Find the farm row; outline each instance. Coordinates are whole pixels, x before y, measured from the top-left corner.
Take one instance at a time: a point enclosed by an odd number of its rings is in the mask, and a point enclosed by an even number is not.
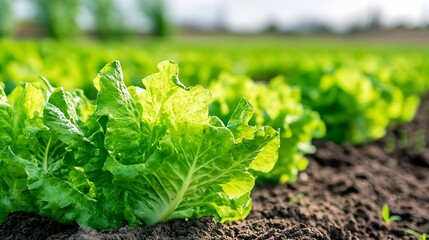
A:
[[[36,76],[43,75],[55,86],[62,86],[67,90],[81,88],[90,99],[94,99],[97,93],[91,82],[96,72],[113,59],[120,60],[124,68],[125,83],[142,87],[142,78],[156,72],[156,64],[168,58],[178,63],[180,67],[180,81],[187,86],[201,85],[211,90],[222,88],[242,88],[253,80],[269,83],[255,86],[268,86],[270,92],[275,91],[275,86],[268,85],[283,85],[296,91],[288,99],[292,98],[313,110],[319,112],[328,129],[326,138],[338,142],[346,142],[359,143],[383,136],[388,125],[412,119],[421,95],[428,89],[429,65],[425,58],[429,50],[423,47],[407,48],[399,46],[388,46],[370,49],[351,44],[335,46],[320,44],[319,48],[304,44],[296,46],[301,50],[295,50],[296,43],[290,44],[273,41],[268,47],[257,42],[244,43],[225,40],[221,46],[214,43],[169,42],[168,49],[162,42],[132,43],[121,44],[111,43],[102,44],[86,43],[87,44],[44,42],[14,42],[2,41],[0,45],[2,52],[0,60],[1,81],[5,83],[5,89],[8,93],[15,87],[17,82],[27,82],[38,81]],[[240,97],[247,97],[249,90],[233,89],[230,93],[241,91],[235,96],[234,105]],[[233,96],[222,96],[218,97],[227,97],[232,101]]]

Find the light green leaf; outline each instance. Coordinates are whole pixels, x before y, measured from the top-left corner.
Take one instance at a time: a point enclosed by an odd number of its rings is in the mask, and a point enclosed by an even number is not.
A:
[[[255,127],[252,127],[248,125],[248,123],[252,117],[253,113],[253,108],[251,104],[246,100],[245,99],[241,99],[236,109],[232,114],[230,119],[227,124],[227,127],[231,130],[235,137],[235,141],[241,142],[243,138],[245,138],[249,139],[253,137],[255,131]]]
[[[76,108],[71,100],[64,90],[61,88],[57,88],[56,90],[55,88],[49,98],[48,102],[59,109],[64,115],[67,119],[71,120],[75,124],[78,119],[78,117],[76,112]]]
[[[5,94],[1,86],[0,87],[0,150],[1,150],[8,146],[12,144],[14,136],[13,123],[13,112],[12,108],[7,101],[6,95]]]
[[[11,105],[13,105],[15,109],[22,109],[26,116],[31,119],[38,115],[40,116],[43,112],[43,104],[46,99],[45,95],[42,90],[29,83],[24,84],[24,85],[17,88],[9,95],[8,99]]]
[[[53,134],[54,134],[64,143],[70,146],[75,148],[80,147],[83,143],[83,141],[90,141],[84,137],[84,133],[70,120],[66,116],[59,108],[49,103],[45,106],[43,119],[45,124],[49,127]]]
[[[143,79],[146,91],[142,92],[142,96],[140,97],[143,108],[143,120],[151,124],[155,125],[160,121],[162,116],[165,118],[171,119],[172,122],[177,121],[183,121],[204,122],[209,120],[208,113],[208,105],[211,100],[211,96],[209,92],[200,86],[189,88],[185,87],[178,79],[178,68],[177,64],[171,61],[164,61],[157,65],[160,72],[152,75]]]
[[[97,107],[96,114],[99,116],[107,116],[108,120],[105,137],[105,148],[111,152],[111,154],[126,162],[134,162],[139,154],[141,137],[140,128],[141,115],[138,110],[136,103],[128,91],[123,81],[123,77],[121,67],[119,61],[114,61],[103,68],[94,81],[94,84],[99,91],[97,98]]]
[[[250,168],[256,171],[258,171],[262,173],[266,173],[270,172],[278,161],[279,156],[280,139],[279,135],[278,137],[269,142],[259,153],[254,161],[250,164]],[[274,134],[275,130],[271,128],[268,128],[264,130],[266,131],[273,132],[268,134]],[[272,161],[272,159],[276,159],[277,161]]]
[[[386,204],[384,204],[382,208],[382,217],[385,222],[387,223],[391,222],[389,221],[390,215],[389,206]]]

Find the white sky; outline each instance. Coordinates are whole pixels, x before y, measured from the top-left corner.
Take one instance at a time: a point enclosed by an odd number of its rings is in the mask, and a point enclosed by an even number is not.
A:
[[[383,24],[390,25],[394,25],[403,22],[411,26],[421,25],[429,23],[429,0],[361,0],[357,1],[337,0],[167,0],[172,18],[179,22],[194,23],[197,25],[208,24],[213,24],[219,21],[219,13],[222,12],[222,17],[229,29],[240,31],[254,31],[263,28],[270,22],[274,21],[282,28],[292,27],[300,22],[312,20],[321,20],[330,24],[337,30],[342,31],[349,23],[358,22],[364,23],[371,12],[378,11],[381,15]]]
[[[388,26],[404,23],[410,26],[421,26],[429,23],[429,0],[360,0],[356,1],[338,0],[165,0],[171,20],[177,24],[185,24],[207,28],[211,28],[218,24],[222,24],[231,30],[243,32],[251,32],[263,29],[270,23],[274,22],[281,28],[292,28],[300,23],[319,20],[330,25],[337,31],[345,30],[351,23],[365,23],[371,12],[378,11],[381,15],[382,23]],[[130,22],[137,26],[142,25],[138,10],[135,6],[136,0],[116,0],[122,9],[126,9],[126,22]],[[15,7],[18,18],[27,16],[32,13],[25,2],[32,0],[15,0]],[[89,15],[84,13],[80,21],[84,24],[91,21],[86,19]]]

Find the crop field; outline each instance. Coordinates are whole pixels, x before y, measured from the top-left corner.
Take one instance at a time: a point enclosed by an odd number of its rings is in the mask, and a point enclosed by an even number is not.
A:
[[[320,39],[317,44],[304,38],[288,39],[269,37],[250,38],[213,36],[193,39],[155,39],[102,42],[20,41],[0,40],[0,239],[394,239],[425,239],[429,229],[429,97],[429,46],[423,45],[366,43],[335,39]]]

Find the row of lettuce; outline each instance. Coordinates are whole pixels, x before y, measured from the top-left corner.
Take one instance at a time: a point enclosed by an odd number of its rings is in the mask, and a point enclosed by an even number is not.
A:
[[[80,68],[89,61],[94,69],[112,54],[122,52],[130,56],[136,69],[153,69],[144,62],[157,56],[133,54],[125,49],[105,51],[74,49],[78,54],[71,54],[72,45],[66,50],[49,50],[53,43],[46,42],[46,47],[21,42],[22,50],[33,50],[28,53],[30,65],[21,65],[20,59],[9,50],[1,65],[4,84],[0,91],[0,204],[0,220],[4,220],[8,213],[15,211],[35,212],[65,222],[75,221],[82,226],[104,229],[126,225],[134,226],[151,225],[168,220],[192,218],[211,215],[221,222],[245,218],[251,209],[250,193],[256,180],[282,183],[295,180],[299,171],[307,168],[308,162],[304,155],[316,151],[310,140],[314,138],[325,138],[339,142],[361,143],[384,136],[387,126],[412,119],[418,106],[420,97],[428,88],[429,82],[420,55],[398,57],[364,56],[364,57],[317,55],[310,58],[296,54],[293,61],[281,54],[268,53],[259,59],[261,72],[256,72],[257,66],[241,64],[240,70],[256,78],[263,78],[283,74],[266,81],[254,81],[250,78],[221,72],[232,68],[232,62],[207,54],[182,51],[180,82],[178,76],[178,66],[169,60],[158,64],[159,72],[143,79],[142,83],[135,82],[138,73],[124,71],[131,86],[127,87],[118,61],[107,64],[92,82],[88,76],[80,77],[86,70]],[[15,79],[33,80],[36,67],[42,68],[55,59],[46,75],[56,85],[67,85],[66,90],[61,87],[54,87],[45,79],[18,84]],[[75,90],[75,84],[82,86],[87,94],[91,95],[90,89],[96,89],[95,100],[89,100],[82,90]],[[200,86],[187,87],[198,79],[209,91]],[[78,80],[71,85],[65,84],[73,79]],[[76,55],[81,62],[76,64]],[[25,69],[35,67],[26,73]]]
[[[10,92],[16,85],[18,81],[25,82],[37,81],[37,75],[43,75],[56,86],[62,86],[67,90],[81,88],[89,98],[94,99],[98,91],[91,85],[95,69],[100,69],[113,59],[119,59],[124,67],[126,83],[142,87],[141,78],[157,71],[153,63],[159,62],[165,59],[172,59],[180,65],[182,82],[189,86],[201,85],[206,88],[215,88],[219,84],[229,84],[222,80],[228,72],[236,77],[227,77],[231,80],[247,82],[245,75],[254,80],[279,82],[277,76],[284,76],[284,84],[291,88],[299,88],[294,100],[315,111],[320,113],[327,129],[325,138],[338,142],[350,142],[356,144],[379,138],[384,135],[387,126],[412,119],[418,105],[420,96],[429,88],[429,63],[425,60],[429,50],[422,48],[403,48],[399,47],[363,50],[358,46],[313,47],[309,46],[301,46],[299,51],[282,43],[262,44],[240,42],[239,49],[237,42],[230,43],[226,42],[220,46],[215,44],[200,45],[196,44],[167,44],[150,42],[140,45],[136,43],[122,44],[109,44],[41,42],[24,42],[0,41],[2,52],[0,58],[0,81],[4,82],[6,92]],[[240,95],[246,97],[247,92]]]

